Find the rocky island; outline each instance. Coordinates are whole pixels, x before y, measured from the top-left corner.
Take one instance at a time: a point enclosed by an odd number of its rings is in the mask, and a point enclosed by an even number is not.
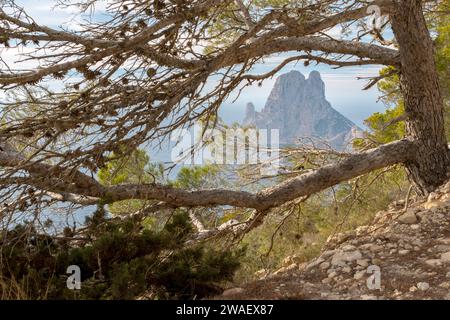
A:
[[[354,138],[360,135],[362,131],[355,124],[333,108],[325,97],[325,85],[318,71],[312,71],[307,79],[300,71],[292,71],[279,76],[269,96],[263,109],[259,112],[255,110],[255,106],[251,102],[247,104],[243,126],[254,126],[260,129],[280,129],[280,145],[296,144],[300,138],[312,138],[318,143],[322,142],[329,145],[333,148],[339,150],[347,149]]]

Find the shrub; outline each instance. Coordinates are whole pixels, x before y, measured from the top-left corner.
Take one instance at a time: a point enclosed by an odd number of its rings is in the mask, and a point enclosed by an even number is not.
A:
[[[0,239],[1,250],[0,279],[0,286],[5,296],[14,287],[20,287],[21,295],[8,295],[13,298],[46,299],[133,299],[144,294],[156,299],[199,298],[219,293],[221,289],[218,285],[224,281],[231,280],[235,270],[238,269],[241,252],[223,251],[210,248],[201,243],[187,247],[184,245],[193,231],[185,212],[177,212],[161,230],[156,231],[144,227],[139,219],[105,219],[103,210],[99,209],[87,223],[87,228],[83,235],[85,239],[73,241],[65,237],[54,237],[40,234],[29,224],[21,225],[3,235]],[[77,265],[81,268],[82,282],[81,290],[77,291],[67,289],[66,284],[67,277],[66,270],[69,265]]]

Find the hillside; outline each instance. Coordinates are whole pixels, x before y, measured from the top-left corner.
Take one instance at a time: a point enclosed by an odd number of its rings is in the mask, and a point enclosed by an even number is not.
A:
[[[361,299],[365,300],[386,299],[450,299],[450,180],[425,200],[418,200],[408,205],[408,209],[404,210],[405,204],[401,202],[392,203],[387,210],[378,213],[371,225],[359,227],[354,231],[336,235],[328,241],[320,256],[307,263],[298,264],[295,257],[287,257],[284,262],[285,266],[277,271],[243,287],[230,289],[224,292],[220,299]],[[378,266],[380,271],[380,289],[368,289],[368,280],[372,273],[367,272],[378,268],[370,266]],[[369,284],[375,284],[371,278]]]

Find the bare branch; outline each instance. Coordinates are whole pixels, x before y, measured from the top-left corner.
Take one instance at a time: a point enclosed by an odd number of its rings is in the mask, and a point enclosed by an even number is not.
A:
[[[177,207],[202,207],[222,205],[228,205],[239,207],[253,208],[259,211],[264,211],[300,197],[312,194],[339,183],[380,168],[410,160],[414,155],[415,148],[412,142],[406,140],[402,140],[393,143],[387,144],[371,150],[350,156],[338,163],[325,166],[313,171],[288,180],[278,185],[263,190],[255,194],[243,191],[237,191],[221,189],[211,190],[189,191],[155,183],[151,184],[128,184],[108,186],[102,186],[95,181],[80,172],[71,175],[70,179],[64,180],[65,176],[61,176],[60,183],[55,184],[53,179],[30,179],[28,184],[53,192],[65,192],[76,193],[81,196],[100,198],[107,203],[130,199],[157,200],[165,202]],[[22,168],[32,174],[42,176],[42,170],[49,172],[56,171],[53,166],[41,164],[36,164]],[[11,167],[20,165],[21,159],[0,151],[0,165]]]

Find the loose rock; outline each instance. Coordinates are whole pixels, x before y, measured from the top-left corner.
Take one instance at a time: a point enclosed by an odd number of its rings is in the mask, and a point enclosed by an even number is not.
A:
[[[418,220],[414,212],[410,210],[408,210],[405,214],[401,215],[398,219],[399,222],[405,224],[416,224]]]
[[[417,284],[417,288],[422,291],[425,291],[429,289],[430,287],[428,283],[426,282],[420,282]]]

